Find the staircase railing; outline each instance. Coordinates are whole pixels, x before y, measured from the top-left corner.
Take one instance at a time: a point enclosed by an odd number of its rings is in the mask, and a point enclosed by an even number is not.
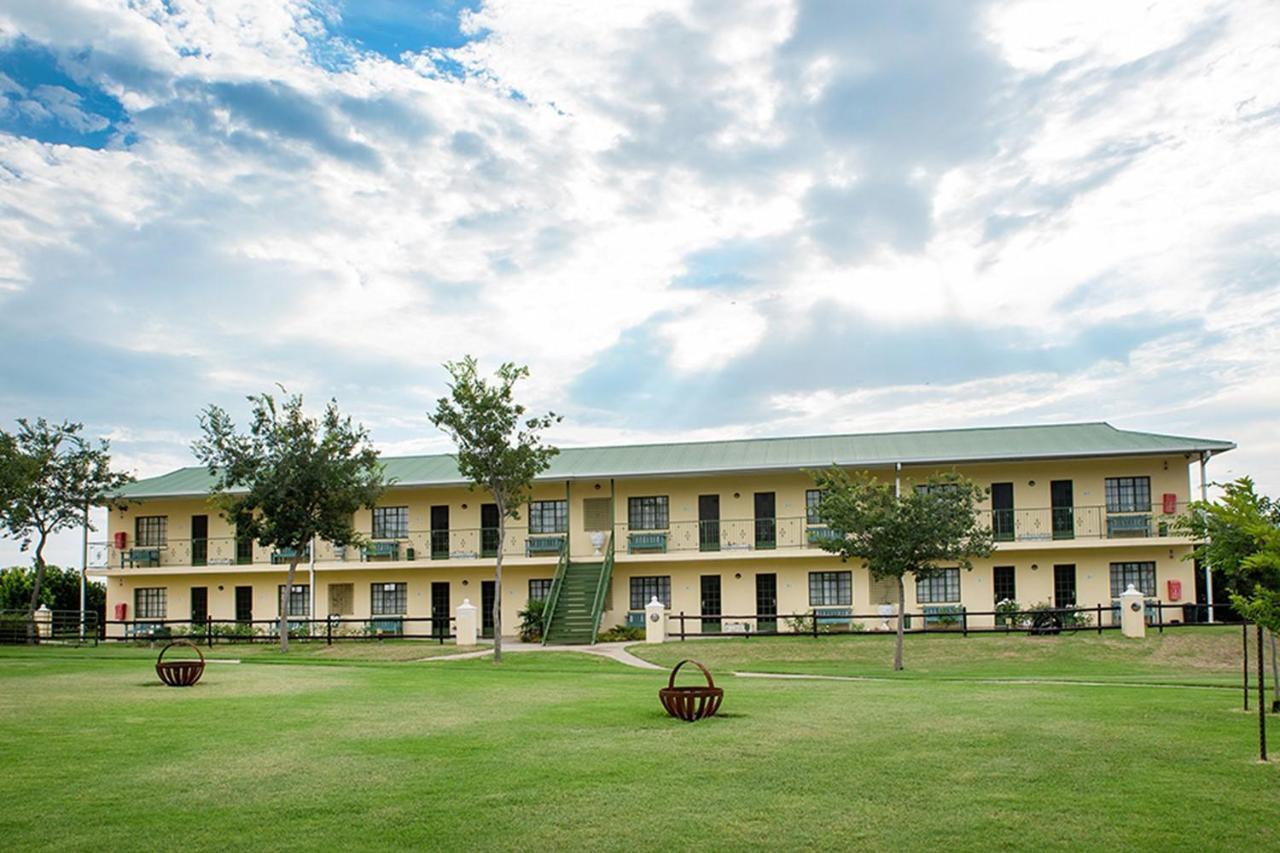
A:
[[[614,563],[614,535],[610,531],[604,559],[599,577],[593,609],[593,627],[591,637],[591,644],[595,645],[599,633],[603,610],[604,598],[608,590]]]
[[[566,533],[560,549],[556,570],[553,580],[552,586],[544,603],[543,617],[542,644],[547,645],[548,637],[568,565],[568,545],[569,537]]]

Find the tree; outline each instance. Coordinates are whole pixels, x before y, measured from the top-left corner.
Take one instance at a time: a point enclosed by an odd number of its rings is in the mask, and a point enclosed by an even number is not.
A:
[[[65,569],[47,563],[38,603],[55,610],[79,610],[80,571],[71,568]],[[0,610],[27,609],[35,580],[35,569],[23,566],[13,566],[0,570]],[[105,615],[105,585],[91,580],[86,585],[85,610],[96,612],[100,620]]]
[[[56,425],[39,418],[33,422],[19,418],[17,432],[11,435],[0,430],[0,535],[21,540],[21,549],[27,551],[34,541],[32,584],[28,610],[32,616],[40,603],[46,568],[44,550],[51,535],[84,525],[94,530],[88,518],[88,506],[96,504],[117,505],[121,503],[115,496],[121,487],[133,479],[129,474],[112,471],[108,442],[100,439],[96,447],[81,435],[82,424],[65,421]],[[28,637],[34,642],[35,630],[29,630]]]
[[[898,594],[898,612],[894,670],[902,670],[905,597],[904,576],[909,573],[918,579],[927,577],[942,567],[972,568],[972,558],[989,556],[993,549],[992,531],[979,523],[976,506],[987,492],[972,481],[953,473],[932,476],[922,485],[902,495],[895,494],[895,486],[866,473],[851,474],[837,467],[813,475],[821,494],[817,510],[819,520],[836,535],[819,543],[823,549],[840,555],[842,560],[861,559],[875,580],[896,579]]]
[[[546,470],[558,449],[543,442],[540,433],[562,419],[553,413],[525,418],[526,408],[514,400],[514,385],[529,375],[528,367],[507,362],[500,366],[492,382],[478,376],[476,359],[468,355],[460,362],[448,362],[444,366],[450,375],[449,396],[438,399],[435,411],[428,416],[432,424],[448,434],[456,446],[454,457],[461,475],[468,480],[472,489],[485,489],[491,493],[498,510],[498,543],[495,570],[495,595],[493,608],[495,664],[501,662],[501,621],[503,546],[507,518],[518,519],[520,506],[528,501],[535,476]]]
[[[224,516],[237,526],[237,534],[289,555],[286,583],[280,604],[279,631],[281,652],[289,651],[288,604],[298,564],[316,539],[340,546],[356,545],[362,540],[352,524],[355,511],[373,506],[385,487],[382,466],[365,429],[340,414],[336,401],[330,400],[321,419],[307,418],[300,395],[290,396],[279,403],[267,393],[248,397],[253,409],[248,434],[240,434],[226,411],[211,404],[199,419],[205,437],[192,447],[215,480],[210,493]]]
[[[1275,659],[1275,633],[1280,630],[1280,502],[1256,493],[1254,482],[1246,476],[1224,485],[1222,498],[1215,502],[1192,502],[1187,513],[1175,522],[1175,531],[1194,539],[1198,543],[1187,559],[1198,559],[1224,576],[1233,605],[1243,618],[1267,629],[1271,637],[1273,668]],[[1280,691],[1273,700],[1273,709],[1280,705]],[[1273,673],[1273,687],[1280,690],[1275,678]],[[1259,643],[1259,656],[1264,653]]]

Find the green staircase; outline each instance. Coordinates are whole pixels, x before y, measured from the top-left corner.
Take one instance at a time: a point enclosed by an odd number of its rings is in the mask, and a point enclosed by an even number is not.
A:
[[[572,562],[563,552],[547,603],[547,610],[544,620],[544,644],[594,644],[599,629],[605,597],[612,573],[613,556],[612,537],[610,538],[604,560],[597,562]]]

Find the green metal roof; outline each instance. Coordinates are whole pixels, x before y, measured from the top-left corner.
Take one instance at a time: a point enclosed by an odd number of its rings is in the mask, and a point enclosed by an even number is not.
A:
[[[1237,447],[1231,442],[1122,430],[1102,422],[1090,423],[792,437],[571,448],[562,448],[540,480],[552,480],[673,475],[818,468],[834,464],[847,467],[880,467],[901,464],[932,464],[1068,457],[1097,457],[1209,452],[1217,454]],[[388,476],[399,486],[449,485],[462,482],[453,459],[446,454],[383,458]],[[120,495],[129,498],[194,496],[208,493],[212,479],[204,467],[191,467],[132,483]]]

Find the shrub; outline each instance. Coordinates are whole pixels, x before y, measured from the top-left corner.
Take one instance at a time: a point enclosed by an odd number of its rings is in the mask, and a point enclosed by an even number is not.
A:
[[[623,625],[616,625],[611,628],[603,632],[598,635],[598,641],[605,642],[638,641],[645,639],[645,629],[639,627]]]
[[[1006,598],[1002,600],[995,605],[996,619],[996,625],[1007,625],[1011,627],[1016,627],[1020,620],[1021,606],[1018,602]]]
[[[545,601],[530,599],[527,603],[525,609],[518,612],[519,623],[518,632],[522,642],[535,642],[540,640],[543,634],[545,611]]]
[[[1062,614],[1056,611],[1047,603],[1041,603],[1033,604],[1026,612],[1028,631],[1033,634],[1056,634],[1060,632],[1064,624]]]

